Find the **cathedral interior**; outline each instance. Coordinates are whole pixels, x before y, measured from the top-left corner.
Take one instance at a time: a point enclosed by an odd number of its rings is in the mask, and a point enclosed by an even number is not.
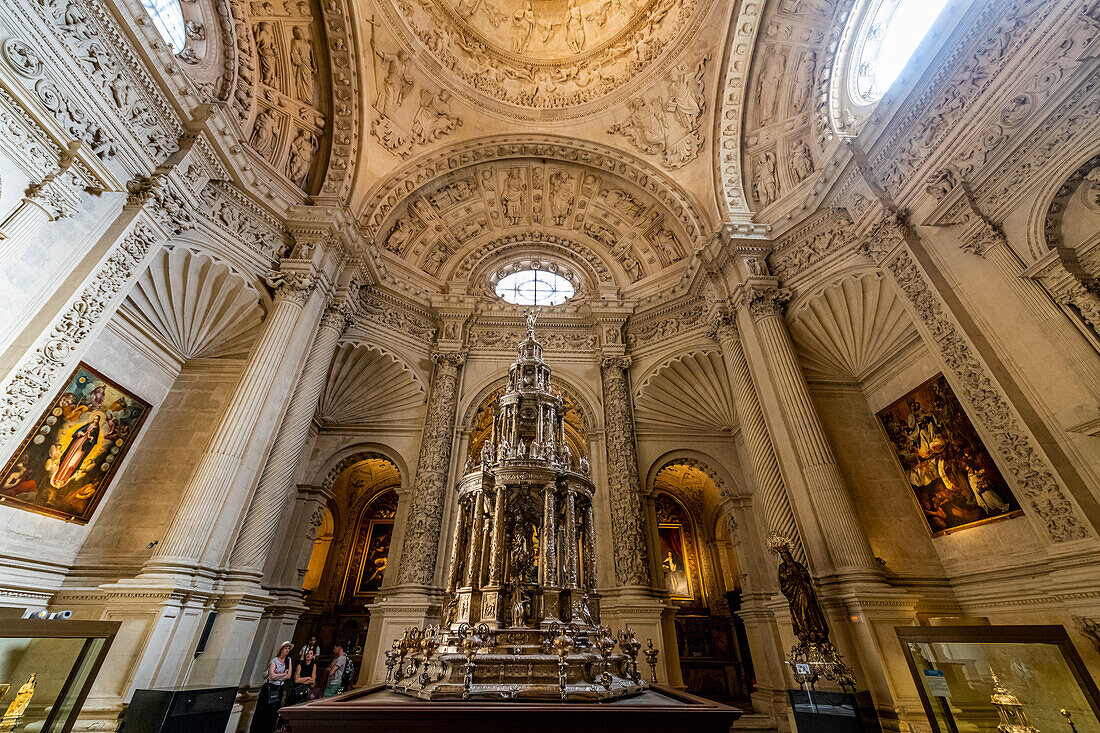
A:
[[[581,711],[586,699],[668,689],[740,710],[734,730],[824,732],[814,695],[849,706],[865,730],[925,733],[1100,731],[1100,3],[1092,0],[15,0],[0,5],[0,611],[2,733],[141,731],[127,714],[146,690],[228,689],[224,733],[256,732],[278,645],[317,646],[325,670],[339,644],[354,667],[353,691],[385,686],[425,699],[475,697],[510,674],[506,655],[528,655],[541,692]],[[33,629],[110,628],[93,671]]]

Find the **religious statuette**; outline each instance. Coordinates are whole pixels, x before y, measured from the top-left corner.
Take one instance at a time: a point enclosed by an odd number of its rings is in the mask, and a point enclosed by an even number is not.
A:
[[[20,687],[14,699],[9,705],[0,724],[0,731],[6,732],[14,729],[20,722],[34,694],[36,686],[37,673],[32,673],[28,681]]]
[[[638,669],[639,642],[630,628],[613,635],[610,627],[601,626],[594,557],[596,545],[592,503],[595,490],[586,459],[576,459],[566,443],[564,398],[552,388],[551,370],[542,359],[542,346],[534,336],[537,309],[527,314],[527,333],[510,368],[507,387],[494,406],[491,434],[458,483],[459,511],[447,574],[446,598],[441,627],[409,628],[386,655],[390,689],[429,700],[544,700],[593,701],[636,694],[648,688]]]
[[[795,681],[804,688],[814,689],[817,682],[822,679],[830,681],[846,688],[855,686],[854,671],[844,662],[841,655],[829,640],[829,628],[817,597],[812,578],[806,566],[793,557],[790,540],[772,532],[767,541],[768,547],[780,557],[781,561],[778,571],[778,584],[780,591],[788,601],[794,632],[799,640],[788,654],[786,660],[792,671]]]

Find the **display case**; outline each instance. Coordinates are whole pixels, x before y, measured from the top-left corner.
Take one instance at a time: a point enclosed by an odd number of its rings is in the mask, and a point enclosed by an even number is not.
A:
[[[1085,733],[1100,733],[1100,693],[1062,626],[1022,626],[900,627],[896,629],[927,716],[935,733],[1018,731],[1022,733],[1047,733],[1058,731]]]
[[[0,733],[67,733],[71,728],[120,625],[114,622],[25,619],[4,619],[0,626],[0,710]]]

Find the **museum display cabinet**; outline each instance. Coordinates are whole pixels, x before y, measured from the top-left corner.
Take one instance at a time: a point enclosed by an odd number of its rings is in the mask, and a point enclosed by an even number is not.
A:
[[[0,710],[4,711],[0,729],[4,733],[67,733],[71,730],[85,698],[120,626],[118,622],[23,619],[10,619],[0,624]]]
[[[1062,626],[986,626],[900,627],[896,629],[915,683],[934,733],[958,733],[962,731],[1010,731],[1014,733],[1033,733],[1053,731],[1100,732],[1100,693]]]

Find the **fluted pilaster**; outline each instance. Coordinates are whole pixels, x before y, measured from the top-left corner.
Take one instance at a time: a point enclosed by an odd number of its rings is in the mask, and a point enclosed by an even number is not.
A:
[[[450,461],[457,404],[459,373],[465,359],[462,353],[436,353],[432,356],[435,366],[416,473],[412,498],[402,551],[397,583],[429,585],[434,575],[439,538],[441,532],[446,483]]]
[[[797,559],[804,561],[805,553],[789,497],[777,458],[736,326],[728,316],[722,315],[714,325],[711,335],[720,345],[729,378],[735,394],[735,408],[748,453],[750,466],[757,483],[761,505],[768,530],[790,539]]]
[[[631,400],[626,380],[626,370],[630,363],[629,357],[608,356],[601,359],[600,363],[602,380],[606,435],[607,468],[616,579],[620,585],[649,586],[651,581],[647,549],[645,515],[641,497]]]
[[[783,307],[789,295],[783,290],[770,285],[745,288],[739,307],[746,308],[754,322],[776,391],[786,417],[786,425],[792,436],[836,571],[859,570],[877,573],[869,544],[860,524],[852,501],[795,355],[792,342],[782,317]]]
[[[190,566],[201,559],[214,520],[221,511],[269,391],[274,375],[285,356],[304,305],[316,282],[312,274],[279,274],[275,301],[258,342],[253,349],[235,392],[184,491],[180,507],[164,539],[146,565],[147,571]]]
[[[294,476],[337,346],[339,338],[347,324],[349,315],[345,302],[331,304],[327,307],[289,404],[230,558],[230,567],[238,571],[258,574],[262,571],[284,508],[295,491]]]

